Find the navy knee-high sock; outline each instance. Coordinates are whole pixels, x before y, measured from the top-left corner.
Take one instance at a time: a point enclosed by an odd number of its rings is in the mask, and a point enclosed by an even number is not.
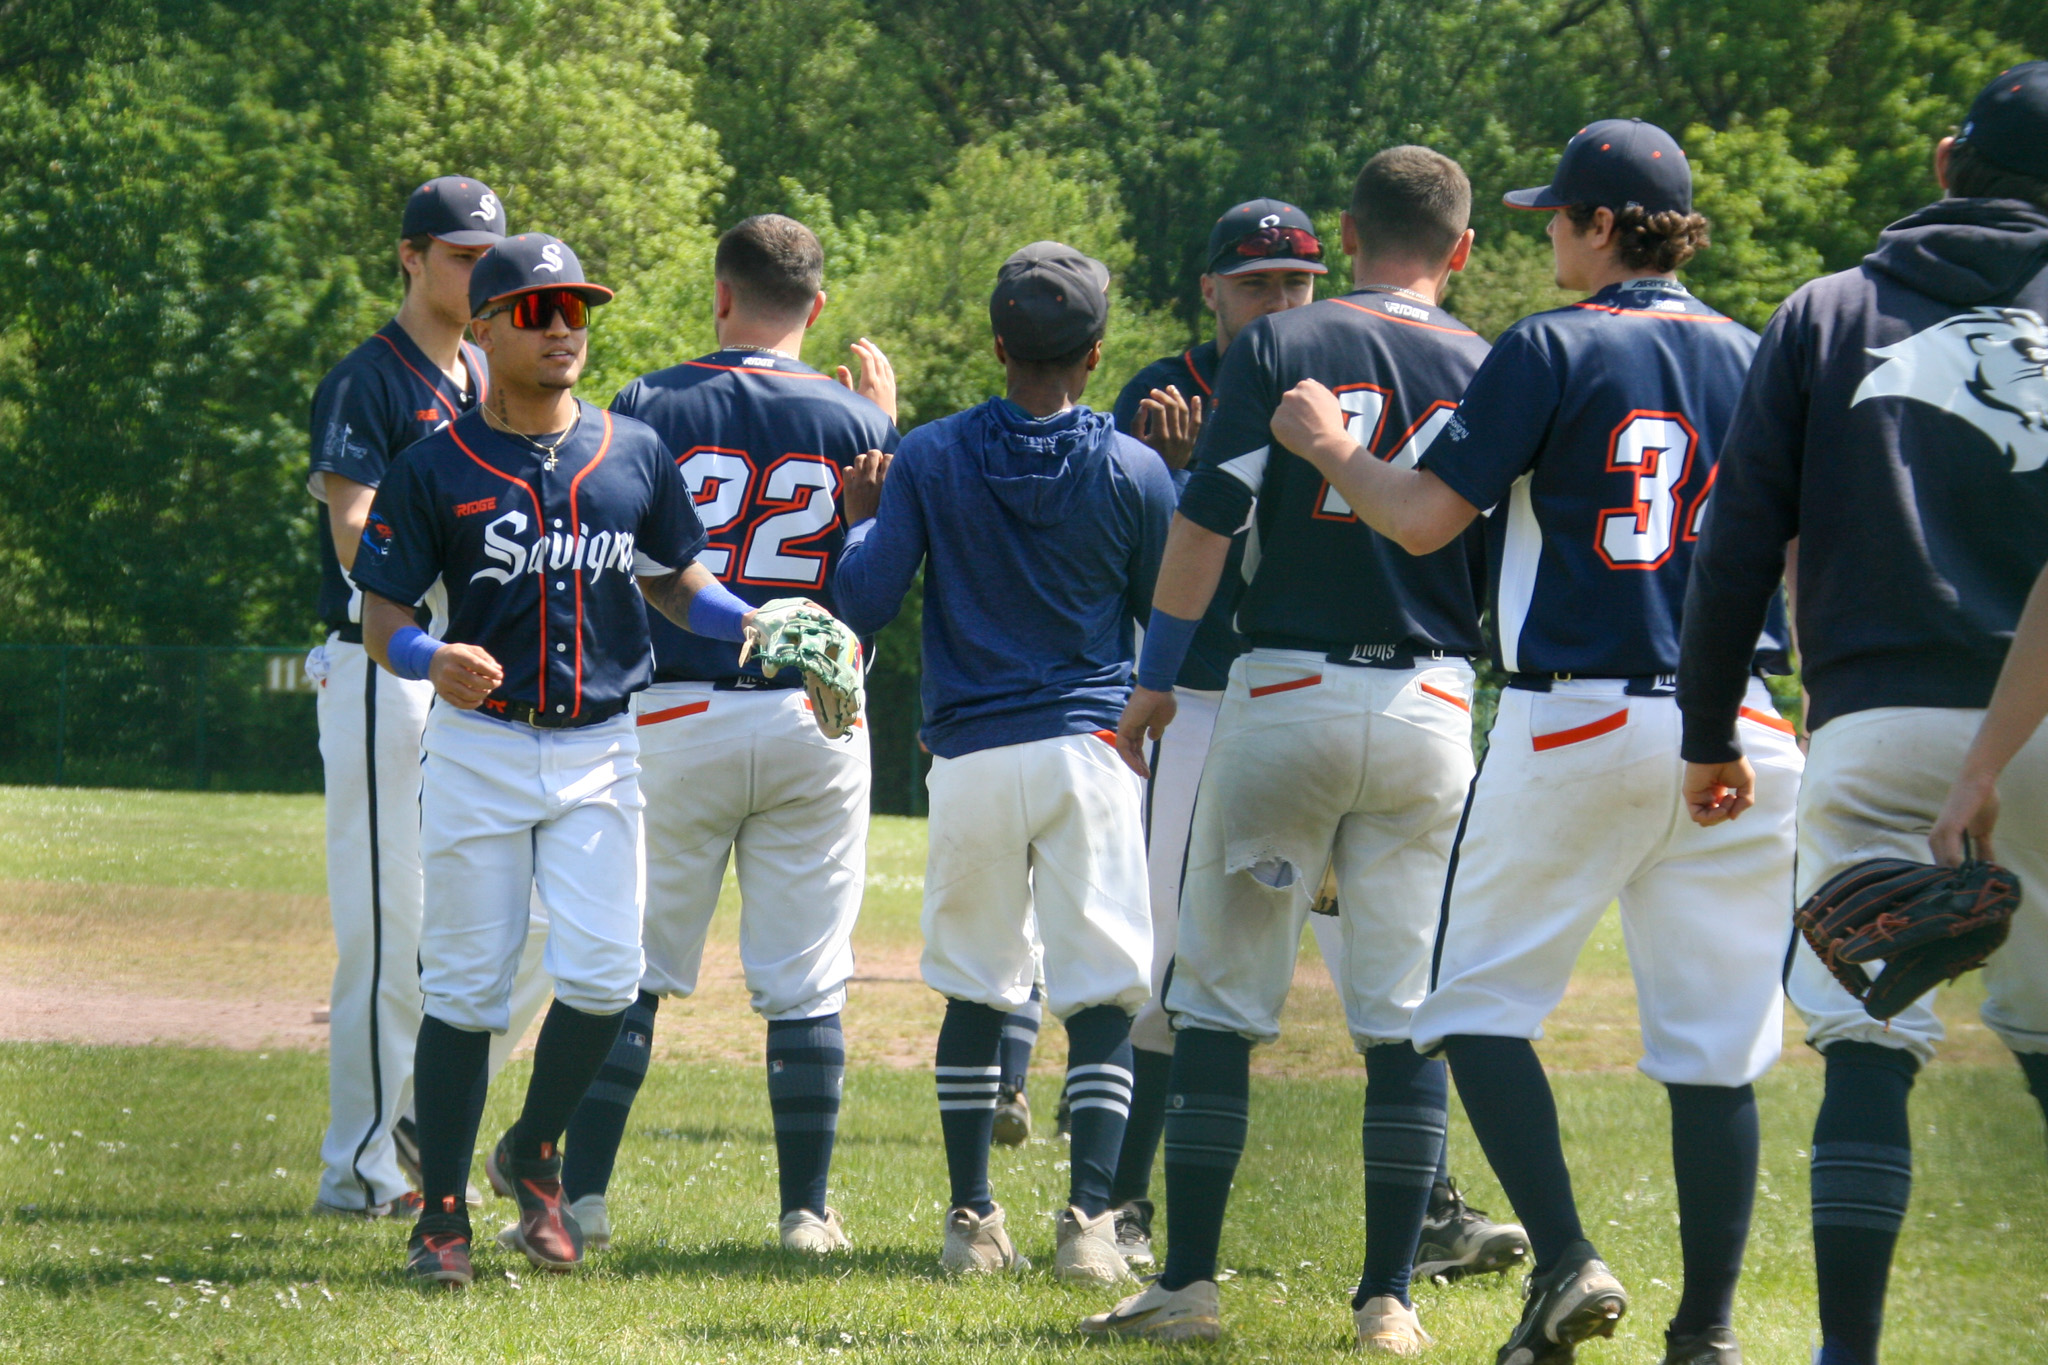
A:
[[[948,1165],[952,1207],[969,1209],[984,1217],[994,1209],[988,1174],[988,1162],[999,1082],[1002,1029],[1009,1014],[986,1005],[954,999],[949,1000],[936,1045],[936,1076],[941,1125]]]
[[[1008,1014],[1003,1028],[999,1062],[1001,1087],[1006,1090],[1021,1092],[1026,1088],[1029,1067],[1042,1022],[1042,989],[1034,983],[1029,1001]]]
[[[1110,1207],[1110,1190],[1127,1124],[1133,1083],[1132,1050],[1129,1040],[1130,1017],[1120,1006],[1105,1004],[1082,1009],[1064,1021],[1070,1046],[1065,1088],[1070,1108],[1070,1204],[1086,1217],[1094,1218]]]
[[[1370,1047],[1365,1053],[1367,1080],[1362,1139],[1365,1178],[1366,1246],[1363,1269],[1353,1301],[1354,1309],[1383,1294],[1409,1305],[1409,1282],[1422,1227],[1443,1152],[1447,1120],[1448,1078],[1444,1064],[1423,1057],[1406,1041]]]
[[[1813,1131],[1811,1201],[1823,1359],[1830,1365],[1876,1365],[1889,1269],[1895,1243],[1909,1203],[1912,1177],[1908,1098],[1919,1062],[1905,1050],[1858,1042],[1837,1042],[1826,1048],[1825,1096]]]
[[[471,1159],[486,1097],[490,1033],[458,1029],[429,1014],[424,1017],[417,1037],[414,1066],[415,1122],[420,1151],[422,1195],[426,1211],[458,1214],[467,1222],[466,1192]]]
[[[1159,1052],[1134,1046],[1132,1069],[1134,1077],[1130,1113],[1117,1159],[1116,1174],[1110,1193],[1111,1204],[1116,1207],[1149,1197],[1156,1152],[1164,1126],[1172,1052]]]
[[[533,1068],[522,1111],[509,1136],[510,1155],[516,1159],[534,1159],[559,1146],[563,1131],[618,1038],[625,1011],[604,1015],[589,1014],[556,1000],[551,1003],[536,1042]]]
[[[1672,1122],[1672,1145],[1684,1276],[1681,1300],[1668,1328],[1673,1335],[1693,1335],[1714,1327],[1732,1327],[1733,1302],[1751,1222],[1757,1179],[1759,1148],[1758,1116],[1753,1087],[1668,1085]]]
[[[1444,1049],[1468,1117],[1488,1161],[1529,1236],[1537,1274],[1548,1271],[1566,1247],[1584,1237],[1562,1151],[1554,1098],[1532,1044],[1524,1039],[1462,1035],[1445,1039]]]
[[[2015,1057],[2026,1078],[2030,1091],[2044,1112],[2044,1118],[2048,1118],[2048,1053],[2014,1053]]]
[[[592,1194],[606,1193],[630,1111],[645,1078],[651,1055],[651,1040],[659,998],[643,990],[625,1012],[618,1035],[598,1073],[571,1115],[564,1138],[562,1183],[565,1196],[572,1202]]]
[[[803,1208],[821,1216],[825,1213],[829,1173],[844,1080],[845,1046],[839,1013],[806,1020],[772,1021],[767,1026],[766,1060],[778,1158],[781,1211],[785,1215]]]
[[[1231,1185],[1245,1146],[1248,1122],[1250,1042],[1234,1033],[1192,1028],[1178,1031],[1170,1076],[1164,1138],[1169,1239],[1167,1259],[1158,1283],[1174,1291],[1200,1280],[1215,1280],[1222,1228]]]

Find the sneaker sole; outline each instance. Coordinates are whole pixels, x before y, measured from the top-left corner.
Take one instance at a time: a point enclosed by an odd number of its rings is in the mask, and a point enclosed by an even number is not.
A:
[[[1125,1246],[1119,1243],[1118,1250],[1128,1265],[1142,1265],[1149,1266],[1155,1264],[1155,1257],[1148,1243],[1142,1246]]]
[[[515,1223],[505,1228],[498,1234],[497,1241],[504,1248],[522,1253],[535,1268],[563,1274],[571,1273],[580,1268],[583,1263],[581,1259],[574,1261],[557,1261],[540,1254],[525,1239],[519,1225]]]
[[[1626,1294],[1603,1293],[1591,1296],[1582,1302],[1560,1321],[1555,1329],[1559,1345],[1573,1347],[1595,1337],[1611,1338],[1629,1306]]]
[[[1030,1136],[1028,1124],[1020,1119],[999,1114],[995,1122],[992,1133],[992,1140],[998,1144],[1013,1147],[1020,1147],[1026,1144]]]
[[[1120,1337],[1166,1343],[1198,1340],[1211,1341],[1221,1338],[1220,1319],[1203,1317],[1185,1317],[1159,1323],[1127,1325],[1111,1323],[1097,1327],[1081,1326],[1083,1334],[1106,1337]]]
[[[469,1287],[473,1281],[473,1276],[451,1271],[440,1271],[422,1272],[408,1269],[408,1276],[414,1284],[427,1289],[459,1289]]]
[[[1447,1284],[1471,1276],[1504,1272],[1523,1266],[1527,1259],[1527,1246],[1523,1240],[1510,1234],[1501,1234],[1489,1240],[1467,1259],[1460,1261],[1441,1260],[1418,1262],[1413,1271],[1413,1278]]]

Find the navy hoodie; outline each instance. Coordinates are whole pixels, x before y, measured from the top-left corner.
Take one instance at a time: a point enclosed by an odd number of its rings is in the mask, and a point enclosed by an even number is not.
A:
[[[1729,434],[1685,600],[1679,701],[1685,715],[1684,757],[1694,762],[1726,762],[1740,754],[1735,724],[1754,644],[1792,539],[1798,538],[1795,623],[1812,729],[1839,715],[1880,707],[1976,708],[1986,706],[2024,601],[2048,554],[2048,214],[2020,200],[1945,199],[1891,225],[1859,267],[1811,282],[1789,298],[1766,329]]]
[[[1080,406],[1037,420],[1002,398],[918,428],[903,438],[891,464],[877,516],[851,529],[832,580],[841,619],[865,636],[893,620],[921,564],[926,570],[922,613],[924,741],[933,754],[950,758],[997,746],[1113,729],[1130,688],[1134,626],[1145,620],[1176,495],[1165,464],[1149,448],[1115,430],[1110,417]]]

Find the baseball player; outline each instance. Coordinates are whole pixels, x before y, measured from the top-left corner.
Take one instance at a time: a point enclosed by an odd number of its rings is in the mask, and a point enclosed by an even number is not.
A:
[[[308,674],[320,682],[317,713],[325,778],[328,883],[338,959],[330,997],[330,1123],[322,1143],[322,1174],[314,1212],[377,1217],[417,1207],[418,1165],[410,1108],[413,1046],[420,1020],[417,962],[421,891],[418,835],[419,741],[433,689],[377,668],[364,652],[359,593],[350,578],[373,494],[398,452],[473,408],[489,388],[481,351],[461,339],[468,321],[467,286],[472,265],[506,230],[505,210],[491,189],[472,177],[446,176],[421,184],[404,206],[398,252],[407,290],[398,314],[327,373],[314,396],[309,491],[323,505],[319,613],[330,634],[308,658]],[[519,975],[510,1030],[491,1052],[494,1072],[544,1001],[548,984],[538,969],[540,936],[534,935]]]
[[[1964,830],[1990,831],[1982,813],[1993,792],[2006,810],[1996,852],[2018,874],[2024,896],[2005,944],[1988,963],[1983,1021],[2015,1054],[2037,1098],[2048,1099],[2048,739],[1994,726],[1965,765],[2022,606],[2048,555],[2048,162],[2048,63],[2031,62],[2001,74],[1975,99],[1959,137],[1940,141],[1933,161],[1946,197],[1888,227],[1859,267],[1814,281],[1790,296],[1769,325],[1730,434],[1710,524],[1694,559],[1680,678],[1687,798],[1712,833],[1757,823],[1771,791],[1765,736],[1745,724],[1742,633],[1753,629],[1790,554],[1796,551],[1796,612],[1812,741],[1798,812],[1797,895],[1802,898],[1850,864],[1881,856],[1925,860],[1928,834],[1960,772],[1963,779],[1936,836],[1936,854],[1957,861]],[[1826,1064],[1825,1093],[1813,1134],[1811,1200],[1824,1365],[1876,1365],[1889,1264],[1912,1186],[1907,1093],[1944,1034],[1927,1000],[1880,1024],[1802,946],[1789,971],[1788,990]]]
[[[474,330],[490,364],[488,401],[404,453],[377,490],[354,575],[365,596],[365,648],[397,676],[431,680],[438,694],[423,735],[421,813],[425,900],[419,949],[425,1008],[414,1059],[424,1207],[408,1247],[408,1273],[423,1282],[463,1286],[472,1278],[464,1184],[485,1096],[488,1035],[507,1029],[512,978],[526,933],[529,897],[537,891],[551,917],[544,959],[556,996],[541,1029],[522,1113],[487,1161],[494,1183],[517,1199],[520,1217],[499,1239],[545,1270],[569,1271],[583,1260],[583,1236],[561,1195],[559,1138],[614,1040],[643,973],[640,929],[644,887],[636,734],[628,702],[652,672],[643,600],[708,632],[738,637],[748,614],[692,559],[706,541],[686,484],[659,438],[643,424],[577,402],[571,391],[586,359],[588,310],[613,292],[587,281],[569,245],[541,233],[501,240],[475,264],[468,287]],[[445,639],[425,634],[413,621],[414,606],[438,583],[449,605]]]
[[[1219,1334],[1216,1262],[1229,1189],[1246,1137],[1251,1046],[1276,1039],[1310,897],[1333,867],[1343,908],[1340,995],[1368,1076],[1363,1126],[1368,1246],[1353,1309],[1358,1340],[1369,1349],[1409,1355],[1427,1343],[1407,1290],[1444,1143],[1448,1085],[1442,1064],[1422,1059],[1408,1043],[1408,1019],[1424,990],[1428,944],[1456,823],[1472,770],[1469,656],[1483,647],[1468,544],[1413,558],[1363,525],[1314,467],[1274,446],[1268,424],[1283,392],[1312,375],[1339,391],[1350,430],[1377,455],[1406,465],[1431,444],[1486,352],[1485,342],[1436,305],[1444,282],[1468,257],[1470,186],[1456,163],[1422,146],[1382,151],[1359,173],[1342,229],[1355,283],[1350,294],[1253,320],[1231,344],[1169,542],[1133,693],[1117,731],[1127,762],[1145,772],[1148,736],[1164,751],[1178,727],[1176,675],[1224,573],[1233,534],[1251,518],[1260,552],[1235,616],[1252,649],[1233,664],[1203,765],[1180,905],[1179,943],[1164,1002],[1175,1027],[1165,1134],[1170,1242],[1164,1271],[1153,1287],[1082,1323],[1083,1331],[1175,1339]],[[1280,230],[1300,261],[1312,240],[1295,228]]]
[[[1442,432],[1413,469],[1361,457],[1328,390],[1304,384],[1282,401],[1275,437],[1316,464],[1365,520],[1415,553],[1436,550],[1492,508],[1487,530],[1498,660],[1509,679],[1461,825],[1444,893],[1429,994],[1413,1018],[1417,1050],[1446,1053],[1473,1128],[1529,1234],[1535,1262],[1521,1321],[1499,1352],[1500,1362],[1567,1362],[1579,1340],[1612,1332],[1628,1298],[1580,1227],[1551,1093],[1533,1047],[1593,926],[1618,896],[1638,992],[1644,1072],[1668,1087],[1685,1276],[1682,1297],[1666,1333],[1665,1365],[1733,1365],[1740,1357],[1730,1318],[1756,1183],[1758,1128],[1752,1083],[1778,1056],[1781,1028],[1779,973],[1789,933],[1792,815],[1801,756],[1756,670],[1785,667],[1778,649],[1759,650],[1762,611],[1749,628],[1736,691],[1747,741],[1764,766],[1754,820],[1704,831],[1683,820],[1674,686],[1684,581],[1755,336],[1692,298],[1675,274],[1705,240],[1683,151],[1665,132],[1640,120],[1596,121],[1569,141],[1550,186],[1508,194],[1509,207],[1548,211],[1558,284],[1590,297],[1522,320],[1502,335]]]
[[[650,615],[655,681],[633,701],[647,809],[646,971],[610,1059],[568,1127],[562,1185],[592,1246],[610,1241],[605,1193],[634,1094],[645,1074],[658,1000],[694,992],[707,933],[728,861],[735,861],[741,896],[741,956],[755,1010],[767,1021],[767,1079],[780,1165],[782,1245],[823,1254],[849,1245],[825,1194],[845,1065],[840,1014],[853,964],[850,938],[863,891],[870,777],[866,728],[829,740],[814,723],[798,671],[782,670],[771,681],[729,641],[694,636]],[[829,572],[844,535],[837,500],[844,470],[863,451],[894,451],[897,435],[885,409],[799,361],[804,334],[824,307],[822,250],[812,231],[786,216],[762,215],[744,220],[720,237],[715,260],[717,351],[635,380],[617,395],[611,410],[650,425],[669,447],[711,540],[698,560],[752,606],[801,595],[830,605]],[[878,349],[860,343],[864,377],[893,408],[893,375]]]
[[[1070,1204],[1057,1217],[1056,1268],[1061,1278],[1112,1283],[1130,1278],[1116,1244],[1109,1190],[1132,1087],[1129,1017],[1147,996],[1151,948],[1139,779],[1116,759],[1110,729],[1129,689],[1131,631],[1147,610],[1174,493],[1162,461],[1079,402],[1099,358],[1109,308],[1107,268],[1061,243],[1034,242],[1002,265],[989,308],[1008,395],[917,429],[893,458],[865,455],[848,487],[848,515],[856,520],[834,577],[836,599],[853,629],[872,633],[890,620],[923,565],[924,742],[933,754],[922,973],[949,1000],[936,1055],[938,1102],[952,1186],[941,1264],[949,1270],[984,1271],[1020,1265],[987,1179],[1003,1023],[1031,994],[1037,939],[1042,942],[1046,1010],[1066,1023],[1071,1131]],[[886,468],[887,480],[872,518],[870,486]]]

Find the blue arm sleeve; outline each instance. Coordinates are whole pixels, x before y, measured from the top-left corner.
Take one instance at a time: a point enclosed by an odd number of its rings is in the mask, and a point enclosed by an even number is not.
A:
[[[1201,622],[1200,618],[1190,619],[1173,616],[1155,607],[1146,628],[1136,679],[1138,685],[1156,691],[1171,691]]]
[[[753,607],[715,581],[692,597],[688,613],[688,623],[691,633],[737,643],[745,640],[744,618]]]
[[[915,482],[915,432],[909,452],[900,449],[884,486],[877,516],[850,529],[833,576],[834,601],[845,624],[862,636],[871,635],[894,619],[926,556],[927,544],[924,516]],[[911,453],[913,463],[906,467],[905,454]]]
[[[432,659],[443,646],[443,642],[428,635],[416,626],[408,625],[397,631],[390,640],[387,651],[391,672],[398,677],[411,680],[424,680],[428,678]]]

